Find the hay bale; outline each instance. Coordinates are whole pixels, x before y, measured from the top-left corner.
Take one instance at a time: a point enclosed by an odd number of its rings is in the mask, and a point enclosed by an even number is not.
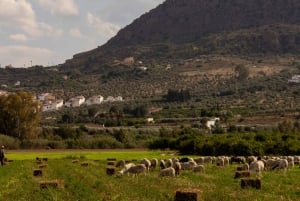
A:
[[[108,161],[107,164],[109,166],[115,166],[115,161]]]
[[[261,189],[261,180],[257,178],[242,178],[241,181],[241,188],[252,187],[257,189]]]
[[[55,188],[63,187],[63,183],[64,183],[63,181],[55,180],[44,180],[46,181],[41,181],[39,182],[40,188],[40,189]]]
[[[198,189],[180,189],[176,191],[175,197],[174,201],[200,201],[201,199],[201,194],[202,192]]]
[[[236,171],[235,174],[234,178],[237,179],[237,178],[241,178],[250,177],[250,171]]]
[[[82,165],[81,166],[85,167],[89,166],[89,163],[88,162],[84,162],[80,164]]]
[[[114,175],[116,173],[116,169],[113,167],[107,167],[106,170],[106,174],[109,175]]]
[[[42,176],[43,174],[42,170],[40,169],[34,169],[33,172],[33,176]]]

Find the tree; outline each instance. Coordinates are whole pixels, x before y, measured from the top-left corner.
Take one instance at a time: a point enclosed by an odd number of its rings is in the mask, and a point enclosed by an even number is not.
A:
[[[18,138],[21,140],[37,137],[37,127],[40,121],[41,106],[38,102],[34,100],[33,94],[26,92],[15,92],[17,93],[12,93],[7,96],[0,96],[0,121],[2,122],[0,125],[0,132],[6,135]]]

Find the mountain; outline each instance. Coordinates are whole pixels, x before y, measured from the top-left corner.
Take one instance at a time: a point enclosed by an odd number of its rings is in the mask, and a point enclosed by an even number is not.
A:
[[[219,102],[229,107],[236,104],[248,107],[259,107],[267,109],[293,106],[297,107],[298,102],[296,97],[299,93],[296,86],[288,86],[287,81],[293,74],[300,74],[300,0],[166,0],[165,2],[146,13],[121,30],[105,44],[89,51],[76,54],[62,65],[53,69],[40,69],[32,70],[30,78],[22,73],[12,75],[10,69],[0,73],[0,80],[4,82],[9,78],[12,84],[19,79],[26,89],[44,91],[60,91],[59,96],[70,97],[74,95],[83,95],[90,96],[96,94],[117,96],[121,95],[127,100],[136,100],[160,98],[167,94],[169,89],[188,89],[194,99],[204,105],[211,106],[212,102]]]
[[[172,57],[187,58],[205,54],[233,54],[243,55],[264,54],[269,53],[273,54],[300,53],[300,1],[296,0],[183,0],[166,0],[164,3],[146,13],[118,32],[116,36],[112,38],[104,45],[93,50],[75,55],[73,59],[66,61],[73,66],[86,66],[87,63],[96,62],[105,63],[111,60],[116,60],[131,56],[140,59],[149,60],[149,56],[152,59],[172,59]]]
[[[181,43],[193,42],[201,40],[202,38],[211,34],[236,31],[237,30],[255,28],[270,25],[283,24],[296,25],[300,25],[300,1],[296,0],[168,0],[156,8],[145,14],[123,29],[106,44],[109,46],[123,46],[139,44],[147,44],[164,42]]]

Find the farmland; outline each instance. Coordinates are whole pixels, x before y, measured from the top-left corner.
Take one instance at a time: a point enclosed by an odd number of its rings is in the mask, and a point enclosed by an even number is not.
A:
[[[204,174],[195,173],[185,170],[177,178],[159,177],[159,169],[151,170],[148,175],[141,175],[135,177],[124,175],[123,177],[111,176],[106,175],[107,159],[112,158],[130,160],[136,160],[155,157],[159,159],[164,159],[183,156],[176,156],[176,153],[170,152],[138,150],[99,150],[37,151],[12,151],[8,150],[6,155],[8,159],[13,160],[0,169],[0,194],[1,200],[14,201],[23,201],[57,200],[72,201],[76,200],[87,201],[96,201],[100,200],[107,201],[115,200],[126,201],[145,201],[174,200],[176,190],[186,188],[197,189],[201,190],[203,200],[236,200],[251,201],[258,200],[262,201],[277,200],[299,200],[300,192],[300,186],[298,182],[300,176],[300,170],[298,166],[293,167],[286,172],[278,171],[264,171],[261,178],[262,188],[259,190],[252,188],[241,189],[239,179],[233,179],[237,164],[221,167],[214,165],[206,165],[206,170]],[[42,176],[33,176],[33,170],[39,167],[35,157],[46,158],[49,160],[41,162],[47,166],[42,169]],[[40,181],[58,181],[58,188],[52,188],[40,189]],[[83,166],[82,163],[87,163],[87,166]],[[73,163],[75,159],[79,163]]]

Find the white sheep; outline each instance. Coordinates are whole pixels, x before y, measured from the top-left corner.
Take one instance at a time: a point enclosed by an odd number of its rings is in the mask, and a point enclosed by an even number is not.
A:
[[[123,172],[124,175],[126,173],[133,174],[133,176],[136,176],[141,173],[145,173],[146,175],[147,167],[144,165],[146,164],[139,164],[132,166],[128,169]]]
[[[151,164],[150,168],[155,169],[157,167],[158,163],[158,159],[154,158],[153,157],[150,161]]]
[[[193,172],[196,172],[205,173],[205,169],[204,165],[198,165],[193,168]]]
[[[165,177],[163,176],[175,177],[175,169],[172,167],[167,167],[169,168],[162,169],[160,172],[160,176]]]
[[[190,162],[185,162],[181,163],[181,169],[184,170],[193,170],[194,167],[198,165],[197,164],[195,161],[188,161]]]
[[[149,160],[145,158],[141,160],[140,163],[140,164],[144,164],[146,167],[147,172],[149,172],[149,171],[151,164],[150,160]]]
[[[181,168],[182,170],[181,163],[178,161],[173,164],[175,171],[175,175],[177,175],[178,176],[180,174]]]
[[[256,161],[251,162],[250,166],[249,164],[249,169],[250,173],[257,173],[258,175],[262,175],[261,174],[264,169],[264,163],[260,160]]]
[[[167,159],[165,162],[165,166],[166,168],[173,167],[173,163],[172,159]]]
[[[127,163],[129,164],[125,164],[122,170],[119,171],[119,176],[123,175],[127,170],[133,166],[135,166],[135,164],[133,163]]]

